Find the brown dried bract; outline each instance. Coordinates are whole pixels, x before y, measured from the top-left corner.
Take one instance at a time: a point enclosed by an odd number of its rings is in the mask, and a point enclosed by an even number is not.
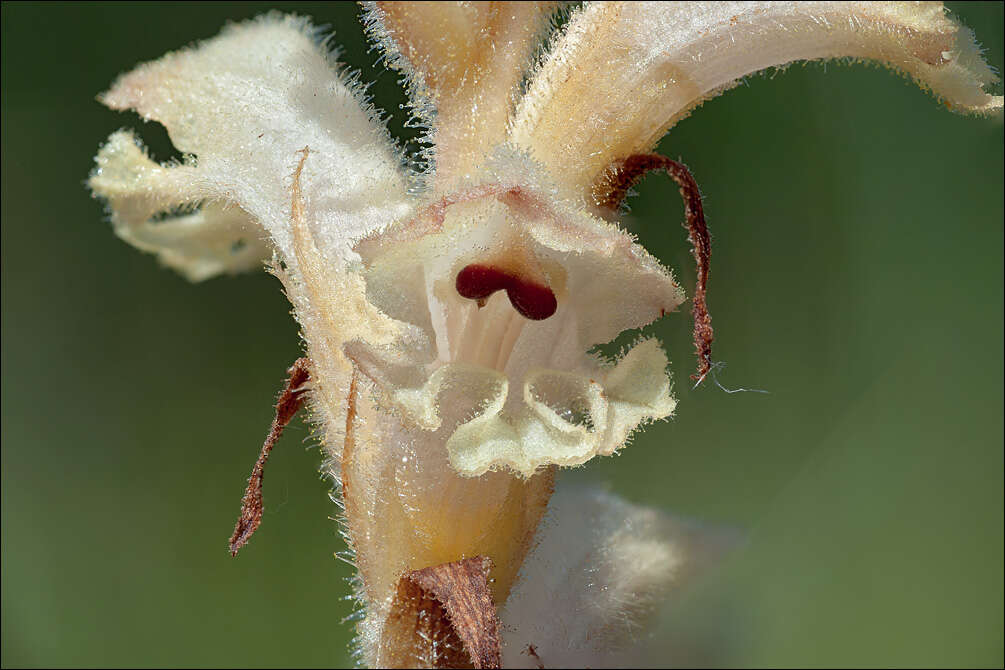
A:
[[[479,556],[409,572],[401,577],[382,635],[380,666],[387,667],[461,668],[499,668],[501,663],[499,624],[489,585],[489,574],[493,564],[488,557]]]
[[[618,208],[634,184],[650,171],[664,170],[677,184],[685,204],[686,226],[692,246],[692,253],[697,265],[697,278],[692,310],[694,325],[693,336],[699,362],[697,372],[691,379],[701,381],[711,369],[711,347],[713,340],[713,331],[706,301],[706,291],[710,264],[711,242],[704,216],[700,191],[692,175],[683,164],[658,154],[635,154],[611,165],[596,182],[593,191],[595,202],[599,207],[614,210]]]
[[[240,548],[244,546],[261,523],[264,507],[262,492],[263,488],[264,468],[273,447],[288,424],[303,404],[304,385],[310,378],[310,360],[305,357],[297,360],[289,369],[287,382],[276,404],[276,413],[269,432],[251,474],[246,491],[242,500],[241,513],[229,543],[230,552],[234,557]]]
[[[538,670],[546,670],[540,657],[537,652],[535,645],[531,644],[528,644],[524,652],[535,661]]]

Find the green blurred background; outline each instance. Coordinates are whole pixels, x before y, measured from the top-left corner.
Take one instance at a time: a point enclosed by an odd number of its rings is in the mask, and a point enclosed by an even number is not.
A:
[[[750,79],[676,127],[660,148],[687,161],[703,189],[715,242],[710,299],[724,386],[766,388],[772,394],[724,393],[709,383],[694,391],[686,380],[694,366],[686,310],[654,326],[674,361],[679,405],[676,419],[645,431],[622,454],[565,474],[567,480],[603,482],[630,500],[746,531],[746,544],[671,603],[658,622],[682,664],[1002,666],[1003,618],[1003,138],[1002,123],[955,116],[904,80],[878,68],[816,63]],[[115,128],[141,126],[137,118],[107,111],[93,100],[120,72],[271,7],[266,4],[2,4],[2,662],[3,666],[347,665],[348,566],[332,557],[342,546],[306,426],[293,424],[269,463],[263,529],[237,560],[225,551],[245,482],[271,417],[274,396],[298,350],[297,330],[275,279],[259,274],[192,285],[119,241],[83,185],[97,147]],[[632,202],[634,226],[646,246],[694,286],[676,188],[654,176]],[[282,6],[333,26],[348,63],[363,70],[379,105],[394,114],[393,131],[404,138],[397,76],[375,69],[351,3]],[[1002,3],[952,5],[978,35],[993,66],[1002,67]],[[144,125],[141,132],[159,159],[173,154],[162,128]]]

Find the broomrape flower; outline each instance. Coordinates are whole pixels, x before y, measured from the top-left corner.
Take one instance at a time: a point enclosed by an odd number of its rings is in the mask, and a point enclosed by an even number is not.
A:
[[[226,28],[220,36],[132,70],[99,99],[105,104],[162,123],[186,158],[180,164],[156,164],[130,131],[115,132],[101,149],[89,186],[109,204],[115,234],[195,281],[265,266],[281,281],[302,330],[306,356],[295,363],[248,489],[230,547],[235,554],[261,521],[264,461],[287,421],[305,403],[319,432],[358,569],[359,645],[363,663],[373,666],[575,666],[626,663],[633,627],[657,596],[712,558],[719,543],[699,530],[603,493],[553,490],[556,470],[616,452],[641,424],[670,417],[676,407],[660,343],[642,338],[614,361],[589,353],[597,346],[674,311],[686,298],[671,274],[617,224],[619,206],[631,184],[649,170],[665,170],[681,188],[699,277],[693,303],[699,379],[709,371],[712,333],[704,298],[710,251],[697,187],[683,165],[648,152],[677,121],[748,74],[797,60],[844,57],[877,61],[913,78],[953,110],[986,115],[1002,110],[1002,99],[983,90],[997,79],[980,57],[971,33],[948,18],[940,3],[590,3],[571,12],[562,30],[553,31],[551,3],[376,3],[365,4],[365,23],[392,67],[404,72],[415,115],[429,127],[426,170],[411,170],[353,78],[338,70],[315,30],[303,19],[273,15]]]

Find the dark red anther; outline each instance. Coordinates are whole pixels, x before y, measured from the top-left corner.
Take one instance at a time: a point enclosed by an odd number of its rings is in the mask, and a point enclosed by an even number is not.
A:
[[[510,286],[512,279],[510,275],[490,266],[475,264],[469,264],[458,273],[456,280],[456,288],[461,297],[477,300],[485,300],[493,293],[501,289],[506,289]]]
[[[553,292],[548,286],[533,282],[511,273],[488,265],[469,264],[458,273],[456,280],[456,289],[462,297],[479,301],[484,301],[496,291],[505,290],[514,309],[524,317],[531,320],[543,320],[554,314],[557,308],[557,301]]]
[[[534,283],[518,281],[506,291],[512,305],[523,316],[532,320],[544,320],[554,314],[557,309],[557,301],[553,292],[549,287]]]

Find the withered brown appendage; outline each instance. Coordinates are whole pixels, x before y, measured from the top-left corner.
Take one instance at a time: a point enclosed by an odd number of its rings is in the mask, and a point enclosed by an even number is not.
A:
[[[499,622],[490,591],[489,578],[492,562],[488,557],[478,556],[409,572],[401,577],[381,638],[381,646],[386,655],[380,659],[382,666],[396,668],[501,668]]]
[[[244,546],[260,525],[264,509],[263,494],[264,468],[273,447],[278,440],[286,426],[292,419],[303,404],[303,386],[310,378],[310,360],[304,357],[297,360],[289,369],[287,382],[276,404],[276,413],[269,432],[251,474],[246,491],[242,499],[241,512],[229,544],[231,555],[235,556],[240,548]]]
[[[634,154],[609,166],[596,182],[593,189],[594,200],[599,207],[616,211],[632,186],[650,171],[664,170],[677,184],[685,204],[686,226],[692,246],[692,254],[697,264],[697,278],[692,310],[694,325],[693,335],[698,359],[697,373],[690,378],[699,382],[711,370],[711,347],[714,337],[706,301],[706,290],[709,273],[711,242],[703,211],[700,190],[689,170],[681,163],[657,154]]]
[[[528,644],[524,652],[535,661],[538,670],[545,670],[545,667],[540,657],[537,652],[535,645],[531,644]]]

